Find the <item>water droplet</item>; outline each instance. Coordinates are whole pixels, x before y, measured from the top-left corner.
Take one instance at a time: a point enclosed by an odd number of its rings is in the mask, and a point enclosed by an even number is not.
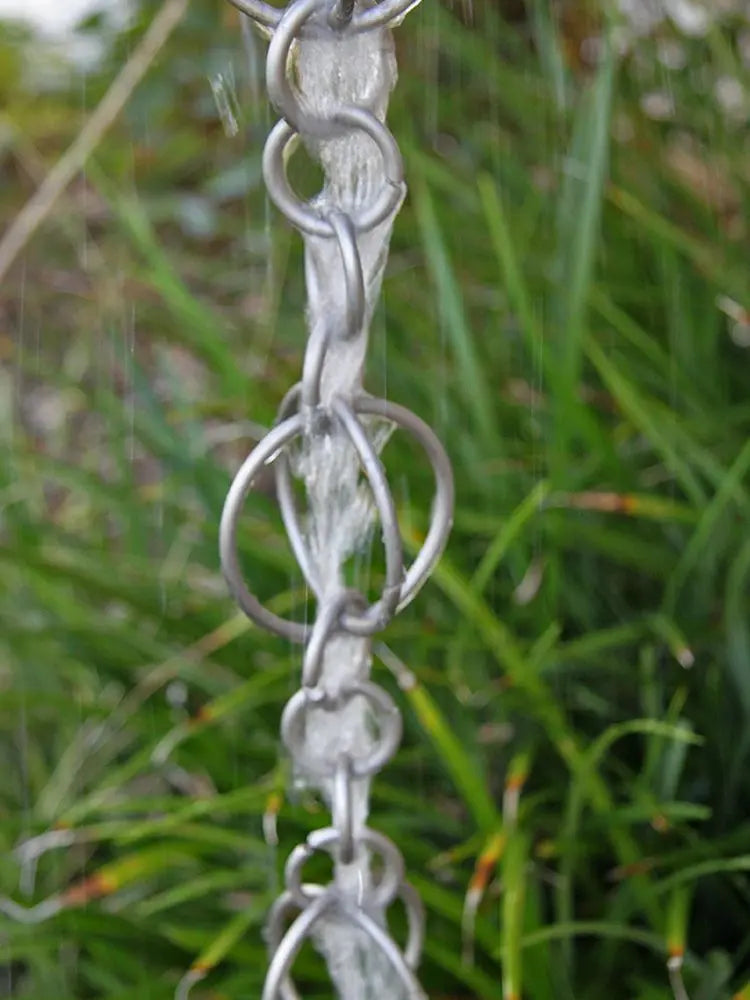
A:
[[[237,136],[239,129],[237,110],[237,103],[233,79],[231,73],[226,74],[219,72],[212,76],[209,81],[219,115],[222,121],[226,135],[230,137]]]

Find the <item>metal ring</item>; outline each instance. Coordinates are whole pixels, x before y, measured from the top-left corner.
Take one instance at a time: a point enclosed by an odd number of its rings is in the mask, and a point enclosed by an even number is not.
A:
[[[282,515],[294,553],[313,590],[320,596],[320,586],[315,576],[295,508],[288,459],[279,451],[305,429],[305,418],[298,412],[273,428],[248,456],[233,481],[225,502],[220,525],[220,552],[223,571],[231,592],[242,610],[259,625],[294,642],[304,642],[310,630],[310,625],[282,618],[264,607],[246,586],[239,563],[236,542],[237,525],[244,501],[255,477],[262,467],[277,460],[277,488]],[[361,615],[345,614],[342,620],[342,629],[362,637],[372,635],[386,624],[394,614],[402,593],[403,551],[394,504],[382,465],[368,437],[348,406],[341,400],[335,400],[333,409],[356,451],[370,485],[382,525],[386,560],[386,578],[381,597]]]
[[[360,615],[349,613],[342,618],[342,629],[360,637],[370,636],[385,626],[392,617],[402,597],[404,576],[402,543],[393,499],[382,464],[370,440],[349,405],[341,399],[335,399],[330,408],[342,425],[358,455],[371,489],[381,523],[386,560],[386,577],[380,598]],[[295,503],[289,460],[282,454],[274,467],[279,505],[289,540],[300,567],[310,587],[320,598],[322,586],[309,553]],[[301,396],[301,386],[292,388],[283,400],[279,415],[284,419]]]
[[[403,171],[400,153],[393,137],[387,128],[371,113],[362,108],[343,107],[332,116],[332,120],[365,131],[376,143],[383,157],[385,181],[378,197],[368,206],[352,214],[352,221],[359,232],[368,231],[382,222],[398,207],[404,195]],[[297,131],[283,118],[271,129],[263,153],[263,174],[268,194],[282,213],[301,231],[311,235],[328,238],[335,234],[330,221],[313,210],[292,191],[286,174],[284,154],[289,143],[297,136]]]
[[[353,401],[352,408],[356,413],[381,417],[392,422],[412,436],[422,446],[433,469],[435,484],[430,526],[419,553],[407,571],[401,589],[400,600],[396,611],[400,612],[411,602],[432,571],[444,548],[452,525],[455,490],[451,464],[442,444],[430,427],[414,413],[401,405],[379,398],[364,395]],[[348,618],[342,618],[342,627],[349,630],[350,623]]]
[[[232,483],[225,502],[220,523],[219,542],[222,568],[230,590],[236,601],[245,614],[259,625],[294,642],[304,642],[310,628],[308,625],[282,618],[264,607],[246,586],[239,563],[236,537],[238,520],[246,497],[257,474],[277,457],[279,451],[304,429],[303,415],[299,413],[290,417],[274,427],[252,451],[241,467]]]
[[[364,11],[357,12],[352,19],[349,30],[362,31],[384,26],[405,16],[412,9],[418,5],[421,0],[381,0],[374,6]],[[284,11],[260,0],[229,0],[235,7],[247,16],[270,28],[275,28],[280,21]]]
[[[302,405],[312,407],[319,405],[322,371],[332,333],[340,333],[344,341],[354,338],[363,328],[366,304],[363,270],[355,230],[350,216],[340,212],[333,212],[329,217],[337,243],[342,264],[345,292],[345,315],[343,331],[337,330],[333,323],[319,322],[311,331],[307,341],[304,357],[301,396]],[[317,286],[317,277],[307,255],[306,260],[306,282],[309,290]]]
[[[372,829],[364,828],[357,833],[357,843],[364,845],[381,857],[383,865],[379,879],[368,894],[368,904],[378,908],[385,908],[397,897],[404,878],[403,860],[397,848],[387,837]],[[335,848],[339,847],[341,838],[338,830],[332,826],[314,831],[309,835],[305,843],[298,845],[289,856],[285,868],[285,882],[291,897],[300,908],[305,908],[313,902],[315,897],[302,882],[302,870],[309,859],[318,851],[325,851],[332,855]]]
[[[353,605],[366,606],[364,596],[354,589],[346,589],[318,608],[317,615],[305,651],[302,669],[302,685],[309,688],[317,686],[321,675],[325,650],[330,639],[335,633],[340,631],[340,617],[346,607]]]
[[[319,688],[303,688],[293,694],[283,710],[281,722],[281,737],[287,749],[296,756],[304,742],[305,732],[305,716],[308,708],[313,707],[325,710],[345,704],[357,696],[365,697],[374,710],[380,732],[378,741],[364,758],[351,757],[351,773],[356,778],[364,778],[380,770],[395,753],[402,735],[402,719],[396,704],[387,692],[370,681],[358,681],[346,686],[335,698]]]
[[[407,1000],[426,1000],[425,995],[414,975],[423,936],[423,926],[410,923],[414,916],[409,903],[413,889],[404,882],[397,893],[405,902],[409,924],[409,944],[403,954],[384,929],[363,909],[350,903],[332,888],[326,889],[316,886],[304,887],[312,899],[284,934],[284,921],[289,912],[298,907],[290,892],[285,892],[272,907],[267,926],[267,945],[271,959],[265,982],[261,1000],[300,1000],[300,996],[291,979],[291,970],[298,953],[314,926],[329,909],[336,909],[353,922],[380,947],[407,991]]]
[[[267,947],[271,960],[267,973],[261,1000],[302,1000],[290,977],[291,968],[298,952],[311,930],[324,913],[336,903],[335,895],[318,886],[307,886],[306,890],[314,901],[303,910],[285,934],[283,928],[288,912],[300,909],[289,892],[284,892],[271,907],[266,926]]]
[[[342,864],[350,864],[354,857],[355,851],[353,824],[352,779],[351,762],[349,754],[343,754],[339,757],[334,778],[332,796],[331,811],[333,824],[339,833],[339,859]]]

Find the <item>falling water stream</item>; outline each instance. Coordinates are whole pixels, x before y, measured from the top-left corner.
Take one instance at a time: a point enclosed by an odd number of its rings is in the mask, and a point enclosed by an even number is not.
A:
[[[322,600],[344,588],[344,564],[366,543],[373,530],[373,511],[369,491],[360,483],[360,462],[354,449],[340,429],[329,435],[311,435],[296,463],[296,472],[304,480],[308,496],[307,545],[323,587]],[[305,37],[298,42],[297,82],[304,104],[324,119],[344,104],[365,107],[383,120],[397,72],[390,30]],[[391,965],[367,936],[334,913],[319,924],[314,941],[326,959],[332,979],[342,1000],[401,1000],[405,993]],[[352,214],[372,201],[385,182],[382,159],[372,140],[360,131],[348,131],[336,138],[321,140],[306,139],[309,152],[323,167],[326,182],[315,204],[324,216],[336,210]],[[379,293],[395,211],[374,229],[357,234],[366,298],[363,323],[354,337],[332,337],[322,373],[321,396],[324,405],[337,395],[348,399],[360,390],[369,323]],[[332,805],[332,779],[323,777],[325,764],[345,751],[361,757],[372,741],[361,699],[354,699],[342,711],[339,725],[332,727],[330,713],[322,710],[309,712],[304,750],[295,762],[298,780],[318,788]],[[305,233],[308,323],[312,335],[346,312],[346,290],[336,241]],[[343,635],[327,643],[320,685],[332,695],[370,673],[369,640]],[[358,851],[351,864],[337,863],[336,879],[340,890],[359,898],[371,879],[368,852]],[[369,778],[354,781],[352,807],[354,836],[365,826],[368,812]],[[372,914],[382,922],[383,912]]]

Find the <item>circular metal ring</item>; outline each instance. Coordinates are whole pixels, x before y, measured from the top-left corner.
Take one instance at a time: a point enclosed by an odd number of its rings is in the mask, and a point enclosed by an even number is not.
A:
[[[305,651],[302,669],[302,683],[304,687],[312,688],[318,685],[322,671],[325,649],[332,636],[340,631],[340,621],[342,613],[348,606],[354,605],[361,608],[366,605],[363,595],[352,589],[346,589],[319,607]]]
[[[282,618],[264,607],[246,586],[239,563],[236,538],[238,521],[247,495],[257,474],[267,465],[273,462],[281,449],[295,438],[304,428],[304,418],[299,412],[274,427],[250,454],[241,467],[232,483],[224,504],[220,526],[220,552],[222,568],[231,592],[243,612],[257,624],[294,642],[304,642],[310,627],[305,624]]]
[[[315,925],[328,910],[334,909],[350,920],[379,946],[392,965],[400,981],[405,987],[408,1000],[427,1000],[414,974],[423,941],[423,922],[411,905],[415,893],[411,886],[405,883],[400,888],[398,894],[406,906],[409,926],[409,941],[403,954],[382,926],[362,909],[343,898],[333,887],[304,886],[311,900],[285,933],[284,923],[289,914],[299,907],[290,892],[285,892],[273,906],[268,920],[266,937],[270,961],[261,1000],[300,1000],[300,996],[291,979],[291,969],[298,954]]]
[[[342,629],[360,637],[370,636],[385,626],[392,617],[402,597],[404,575],[402,543],[393,499],[382,464],[369,438],[357,419],[354,411],[342,399],[335,399],[330,408],[343,427],[357,453],[370,486],[381,523],[386,560],[386,576],[381,597],[360,615],[345,613],[342,619]],[[295,503],[289,459],[282,454],[274,466],[279,506],[290,543],[302,571],[310,587],[320,598],[322,587],[308,549]],[[301,387],[293,387],[283,400],[279,415],[283,419],[301,396]]]
[[[397,848],[388,838],[372,829],[365,828],[358,832],[357,841],[379,855],[382,860],[382,872],[368,894],[368,905],[384,909],[397,897],[404,878],[403,860]],[[332,855],[336,847],[340,848],[341,840],[339,831],[332,826],[314,831],[303,844],[297,846],[289,856],[285,868],[285,882],[291,897],[300,908],[305,908],[313,902],[315,897],[302,882],[302,869],[316,851],[325,851]]]
[[[255,477],[265,465],[275,462],[279,499],[282,515],[294,553],[310,585],[319,597],[320,591],[295,508],[288,460],[281,450],[305,429],[304,415],[300,412],[275,426],[248,456],[233,481],[225,502],[220,525],[220,552],[223,571],[231,592],[242,610],[259,625],[294,642],[304,642],[310,630],[310,625],[282,618],[264,607],[245,584],[239,563],[236,542],[237,525],[243,504]],[[333,409],[357,453],[371,488],[382,526],[386,560],[386,578],[381,597],[361,615],[345,614],[342,620],[342,629],[362,637],[371,635],[386,625],[394,613],[402,595],[403,563],[402,546],[394,504],[382,465],[368,437],[348,406],[341,400],[335,400]]]
[[[377,144],[384,161],[385,182],[378,197],[368,206],[353,213],[352,221],[358,231],[369,231],[383,221],[398,207],[404,195],[403,171],[400,153],[392,135],[371,112],[356,107],[343,107],[332,116],[333,121],[365,131]],[[263,173],[267,191],[279,210],[302,232],[325,238],[335,235],[330,221],[313,210],[292,191],[286,173],[283,154],[289,144],[297,135],[297,131],[283,118],[274,126],[267,139],[263,154]]]
[[[358,681],[348,685],[335,698],[319,688],[302,688],[293,695],[287,703],[282,714],[281,725],[282,740],[289,751],[297,756],[304,742],[305,730],[305,717],[308,707],[314,707],[329,710],[350,702],[356,696],[365,697],[373,708],[379,729],[379,737],[375,745],[364,758],[351,757],[351,773],[356,778],[364,778],[380,770],[395,753],[402,735],[402,719],[396,704],[387,692],[370,681]]]

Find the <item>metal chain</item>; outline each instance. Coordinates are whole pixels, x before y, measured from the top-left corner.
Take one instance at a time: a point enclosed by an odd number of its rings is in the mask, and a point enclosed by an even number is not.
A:
[[[273,32],[267,58],[267,87],[271,101],[283,117],[269,133],[262,165],[268,193],[280,210],[306,237],[335,242],[345,294],[338,314],[330,310],[324,323],[313,326],[306,349],[301,380],[283,399],[276,424],[245,460],[229,490],[220,525],[220,549],[224,575],[239,606],[257,625],[304,646],[301,689],[286,703],[281,722],[282,740],[295,761],[306,755],[306,734],[312,718],[323,719],[331,735],[328,755],[305,762],[329,793],[333,825],[314,832],[290,854],[285,870],[285,890],[270,911],[267,933],[270,963],[261,1000],[300,1000],[291,975],[295,957],[324,920],[333,918],[357,929],[390,963],[392,974],[410,1000],[425,998],[415,976],[424,936],[424,914],[418,895],[405,880],[402,856],[391,840],[356,820],[352,799],[358,783],[367,782],[394,754],[401,739],[401,715],[390,694],[368,679],[371,638],[412,600],[433,569],[446,542],[452,521],[454,490],[450,461],[435,434],[419,417],[396,403],[370,396],[358,387],[349,392],[323,392],[323,374],[333,346],[356,340],[368,320],[360,241],[395,214],[404,196],[402,162],[395,139],[369,107],[342,105],[324,116],[306,107],[289,67],[294,43],[312,32],[355,34],[386,27],[414,6],[413,0],[384,0],[369,7],[351,0],[295,0],[283,11],[257,0],[230,0],[236,7]],[[319,443],[335,434],[349,444],[366,479],[382,533],[385,556],[385,579],[381,594],[372,604],[356,589],[342,587],[332,593],[311,550],[293,485],[293,449]],[[270,464],[274,469],[282,520],[301,571],[318,602],[314,624],[283,618],[264,606],[243,579],[237,547],[237,528],[247,496],[259,474]],[[292,190],[286,174],[286,156],[295,137],[326,141],[361,131],[371,139],[382,158],[383,183],[368,203],[348,211],[321,209],[319,202],[305,203]],[[393,497],[379,454],[372,426],[378,421],[405,432],[423,449],[432,468],[435,488],[429,528],[417,557],[405,568],[402,540]],[[349,637],[360,645],[364,663],[335,690],[324,682],[324,664],[333,644]],[[337,727],[354,704],[359,704],[362,724],[375,728],[356,747],[336,745]],[[327,887],[303,882],[303,870],[309,858],[320,851],[333,857],[335,878]],[[388,934],[384,912],[398,898],[407,913],[408,935],[402,950]],[[357,860],[377,857],[376,871],[352,893],[338,876]]]

